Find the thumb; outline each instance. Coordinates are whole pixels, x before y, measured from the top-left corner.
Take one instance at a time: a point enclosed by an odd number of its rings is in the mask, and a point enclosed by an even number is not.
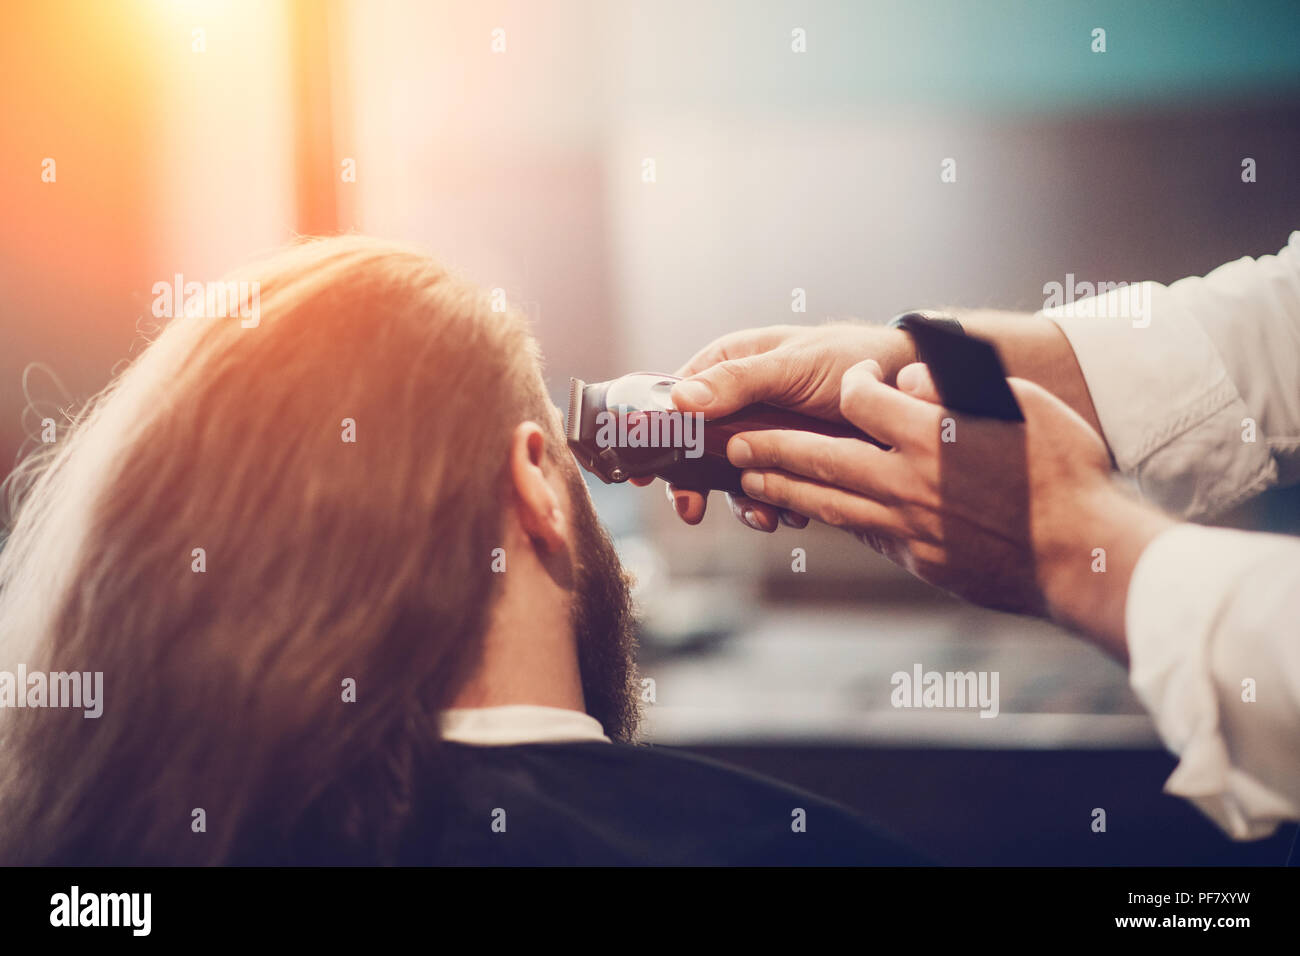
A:
[[[942,404],[942,400],[938,393],[927,365],[918,362],[907,365],[898,372],[896,379],[897,389],[913,397],[935,404]]]
[[[1007,382],[1026,417],[1048,413],[1064,413],[1087,424],[1086,420],[1065,402],[1037,383],[1022,378],[1008,377]]]
[[[781,361],[776,351],[721,362],[678,382],[671,392],[674,405],[679,411],[704,413],[710,418],[722,417],[752,403],[761,401],[779,404],[790,397],[792,386],[787,363]]]

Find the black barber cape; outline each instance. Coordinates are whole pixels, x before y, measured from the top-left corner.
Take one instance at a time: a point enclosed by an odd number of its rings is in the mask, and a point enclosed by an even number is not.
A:
[[[663,748],[594,742],[493,746],[445,744],[445,775],[440,772],[441,812],[417,822],[404,840],[401,864],[416,865],[914,865],[926,863],[847,809],[787,785],[703,758]]]

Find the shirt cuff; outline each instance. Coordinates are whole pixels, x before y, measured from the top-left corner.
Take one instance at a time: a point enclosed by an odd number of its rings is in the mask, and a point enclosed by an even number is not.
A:
[[[1152,716],[1163,742],[1180,760],[1164,791],[1189,800],[1235,840],[1257,839],[1271,835],[1281,821],[1297,819],[1300,807],[1298,754],[1292,753],[1298,701],[1291,686],[1300,655],[1283,636],[1281,603],[1295,591],[1277,571],[1300,567],[1300,544],[1286,537],[1183,525],[1162,532],[1146,547],[1133,572],[1125,604],[1131,687]],[[1246,700],[1246,678],[1251,678],[1250,700]]]
[[[1039,315],[1055,322],[1067,338],[1079,364],[1106,439],[1120,472],[1135,481],[1145,496],[1180,517],[1213,516],[1254,495],[1277,480],[1277,466],[1264,443],[1243,440],[1244,420],[1251,417],[1209,335],[1179,306],[1177,297],[1160,283],[1142,282],[1040,311]]]

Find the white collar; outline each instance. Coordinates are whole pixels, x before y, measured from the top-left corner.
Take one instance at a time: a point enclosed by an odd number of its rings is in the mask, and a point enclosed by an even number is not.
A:
[[[456,708],[443,710],[440,721],[442,739],[452,742],[480,746],[504,746],[520,744],[566,742],[610,742],[599,722],[587,714],[576,710],[534,705],[510,705],[478,708]]]

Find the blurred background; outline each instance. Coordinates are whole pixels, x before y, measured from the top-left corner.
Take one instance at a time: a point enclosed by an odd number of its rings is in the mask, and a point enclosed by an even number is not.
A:
[[[1040,309],[1046,282],[1174,280],[1241,256],[1277,252],[1300,222],[1300,3],[1204,0],[1175,3],[919,0],[820,2],[265,0],[52,0],[6,3],[0,15],[0,198],[0,460],[8,470],[47,410],[86,400],[140,347],[157,280],[217,278],[252,255],[300,235],[358,231],[419,242],[528,311],[543,345],[553,397],[561,403],[571,374],[592,382],[633,370],[672,371],[715,335],[748,326],[852,318],[882,323],[903,309],[947,305]],[[913,581],[850,538],[819,528],[760,537],[737,526],[719,500],[699,529],[678,525],[660,489],[594,486],[598,508],[638,576],[645,619],[643,674],[654,681],[648,739],[717,755],[834,797],[871,815],[943,863],[1044,864],[1283,863],[1295,828],[1254,844],[1231,844],[1192,808],[1159,792],[1173,766],[1116,665],[1050,626],[966,607]],[[891,708],[890,675],[919,663],[927,670],[997,671],[1001,714]],[[1297,497],[1276,493],[1225,520],[1244,527],[1300,529]],[[1094,807],[1107,809],[1108,833],[1089,830]],[[1256,160],[1257,182],[1242,182],[1243,159]],[[952,158],[958,178],[941,182],[941,163]]]

